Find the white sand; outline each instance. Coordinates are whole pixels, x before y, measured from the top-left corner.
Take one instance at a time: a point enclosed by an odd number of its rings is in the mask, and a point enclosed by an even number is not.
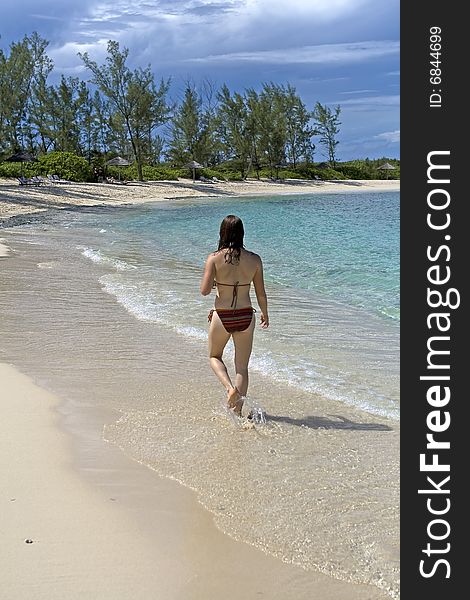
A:
[[[0,237],[0,258],[2,258],[7,257],[10,253],[10,249],[6,244],[2,243],[3,241]]]
[[[129,460],[114,447],[109,447],[119,457],[113,462],[114,485],[93,486],[79,471],[74,461],[70,436],[60,426],[59,399],[36,385],[11,365],[0,363],[0,486],[1,492],[0,533],[1,597],[10,600],[72,600],[76,599],[119,600],[201,600],[224,598],[231,600],[266,598],[270,600],[299,600],[317,598],[324,600],[371,600],[385,597],[374,588],[348,584],[280,562],[247,545],[231,540],[215,528],[210,514],[198,505],[191,492]]]
[[[0,224],[3,219],[16,215],[43,211],[52,208],[66,208],[72,206],[112,206],[182,198],[209,197],[220,197],[283,194],[328,193],[351,191],[399,191],[400,182],[396,180],[373,180],[317,181],[289,180],[283,183],[251,179],[244,182],[223,182],[214,184],[195,182],[186,180],[159,182],[131,183],[124,185],[83,183],[73,184],[62,184],[25,187],[19,185],[11,180],[0,180]]]

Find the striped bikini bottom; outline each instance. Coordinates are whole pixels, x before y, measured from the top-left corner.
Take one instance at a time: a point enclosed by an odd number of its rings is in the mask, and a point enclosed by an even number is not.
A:
[[[231,333],[246,330],[250,325],[253,317],[253,313],[257,311],[252,307],[245,307],[247,308],[235,309],[212,309],[208,315],[208,322],[212,321],[213,312],[217,312],[218,315],[224,327],[228,333]]]

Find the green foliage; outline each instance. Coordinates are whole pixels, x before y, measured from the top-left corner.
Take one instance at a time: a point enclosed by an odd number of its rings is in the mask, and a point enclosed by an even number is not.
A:
[[[4,163],[0,163],[0,178],[15,178],[19,177],[23,174],[27,174],[25,168],[22,172],[22,165],[19,163],[2,162]]]
[[[357,160],[337,164],[337,170],[342,172],[348,179],[400,179],[400,164],[399,160],[383,157],[382,158],[370,160],[371,159]],[[395,167],[395,170],[381,170],[378,167],[387,162],[391,164]]]
[[[218,165],[214,168],[220,171],[226,179],[230,180],[239,181],[244,180],[247,176],[248,172],[246,169],[246,167],[241,160],[234,160],[229,162],[231,164],[222,165]]]
[[[235,156],[236,160],[232,160],[232,166],[234,170],[240,172],[239,178],[243,179],[246,175],[248,169],[250,157],[252,153],[252,133],[249,128],[249,111],[246,97],[236,92],[232,96],[228,88],[224,83],[218,95],[219,106],[216,124],[218,131],[218,136],[221,142],[223,150],[226,156]]]
[[[245,178],[241,174],[237,167],[237,161],[228,161],[214,167],[210,170],[211,174],[211,177],[214,176],[221,180],[232,181],[241,181]],[[209,175],[205,175],[206,177]]]
[[[33,165],[37,164],[40,171],[43,175],[55,174],[64,179],[77,182],[84,181],[91,181],[93,178],[93,173],[91,167],[84,158],[69,152],[56,152],[54,151],[40,157],[38,163],[32,163]]]
[[[179,175],[178,170],[163,166],[157,166],[143,165],[142,170],[143,180],[148,181],[177,180]],[[139,175],[136,163],[127,167],[119,167],[107,166],[105,170],[106,175],[115,179],[119,179],[127,181],[139,179]]]
[[[383,179],[394,180],[399,180],[400,178],[400,170],[399,168],[393,171],[376,170],[374,173],[374,179],[378,179],[383,180]]]
[[[5,162],[0,164],[0,177],[13,178],[23,175],[26,177],[51,175],[55,174],[64,179],[77,182],[93,181],[93,172],[87,161],[83,158],[68,152],[52,152],[46,155],[42,155],[37,162],[17,163]]]
[[[301,158],[308,161],[312,161],[315,145],[312,141],[312,137],[318,132],[310,124],[312,113],[309,112],[296,90],[291,84],[287,84],[287,87],[282,86],[278,86],[280,90],[286,122],[286,135],[287,139],[286,148],[286,157],[295,169],[298,163]]]
[[[272,83],[270,84],[264,84],[262,91],[258,96],[257,101],[257,110],[259,133],[259,145],[260,155],[265,155],[272,177],[277,169],[275,166],[284,162],[287,142],[287,136],[286,115],[283,88]]]
[[[278,172],[278,178],[281,179],[301,179],[303,178],[301,174],[297,171],[296,171],[289,169],[280,169]]]
[[[208,179],[212,179],[214,177],[221,181],[227,179],[221,173],[221,172],[215,169],[207,168],[203,168],[205,169],[198,169],[196,176],[197,178],[204,177]]]
[[[140,181],[144,177],[142,168],[145,154],[150,151],[152,143],[152,131],[167,120],[169,112],[169,108],[166,102],[166,97],[169,87],[169,81],[162,81],[157,89],[150,66],[144,69],[140,68],[131,71],[126,64],[129,52],[127,48],[120,50],[119,42],[110,40],[107,46],[107,57],[104,65],[99,66],[96,62],[91,60],[87,52],[78,55],[93,75],[92,81],[108,99],[113,109],[122,120],[123,132],[130,143],[135,159]]]
[[[333,180],[343,180],[348,178],[344,174],[339,171],[335,170],[331,168],[317,168],[311,165],[302,165],[298,168],[298,172],[303,178],[308,179]]]
[[[60,82],[57,86],[47,86],[44,78],[34,86],[33,101],[31,107],[31,124],[38,134],[41,141],[40,146],[44,153],[51,149],[64,152],[81,153],[81,137],[85,130],[85,125],[80,117],[82,107],[86,104],[88,93],[85,83],[76,78],[69,77],[67,78],[62,75]]]
[[[370,169],[354,165],[345,164],[341,164],[337,163],[336,170],[343,174],[347,179],[365,180],[372,179],[373,177]]]
[[[400,161],[395,159],[390,159],[386,157],[382,157],[382,158],[369,161],[374,173],[374,178],[379,179],[400,179]],[[386,163],[384,162],[388,162],[396,168],[393,170],[384,170],[377,168]]]
[[[163,180],[178,180],[178,170],[165,167],[161,166],[154,166],[144,165],[143,172],[145,180],[152,180],[156,181]]]
[[[358,160],[341,163],[336,159],[341,108],[316,103],[312,111],[307,108],[293,86],[270,83],[232,93],[225,84],[218,90],[209,82],[203,82],[197,91],[193,83],[187,83],[183,100],[173,106],[166,104],[170,80],[156,84],[151,67],[130,69],[127,63],[129,51],[110,39],[105,60],[100,66],[85,53],[79,55],[92,75],[91,81],[96,87],[92,90],[83,79],[63,76],[54,86],[47,82],[54,63],[46,55],[48,42],[34,33],[0,51],[0,153],[4,158],[21,149],[42,157],[38,163],[0,164],[0,176],[12,176],[56,173],[67,179],[80,181],[92,178],[91,170],[104,166],[105,158],[117,155],[133,158],[135,164],[125,169],[108,169],[109,175],[118,178],[156,180],[193,177],[192,171],[183,167],[192,159],[206,166],[196,174],[228,180],[242,180],[248,177],[327,179],[400,179],[400,164],[396,159]],[[329,169],[320,169],[313,164],[314,140],[320,143],[328,160]],[[170,120],[170,112],[174,113],[165,134],[158,128]],[[394,170],[378,169],[385,161],[395,166]],[[159,163],[166,155],[172,160],[171,166]],[[86,166],[79,157],[85,157],[92,168]]]
[[[244,95],[237,93],[231,94],[225,84],[219,93],[218,132],[226,155],[233,157],[231,161],[234,168],[239,169],[242,179],[254,172],[256,176],[280,177],[280,165],[289,160],[294,172],[300,159],[311,160],[315,146],[311,140],[316,131],[310,126],[311,115],[291,84],[285,86],[272,83],[264,83],[260,93],[252,88],[245,90]],[[266,174],[266,166],[270,170]]]
[[[339,125],[342,123],[338,120],[342,108],[338,105],[332,111],[327,105],[323,105],[319,102],[316,102],[312,115],[315,121],[316,133],[321,136],[320,139],[320,143],[325,149],[325,153],[331,165],[335,168],[337,159],[336,152],[336,148],[339,142],[336,137],[339,132]]]
[[[185,90],[184,99],[181,105],[177,110],[172,119],[170,148],[168,153],[170,158],[179,165],[183,166],[190,161],[195,161],[203,164],[208,162],[216,142],[214,135],[214,128],[210,111],[204,109],[202,99],[193,86],[188,84]]]
[[[196,170],[196,180],[200,179],[200,177],[204,177],[208,179],[216,178],[220,181],[243,181],[241,174],[237,171],[217,165],[217,166],[210,168],[208,167]],[[192,180],[193,174],[192,169],[181,168],[175,170],[179,177],[183,179],[188,179]]]
[[[52,69],[52,62],[45,53],[48,43],[35,32],[29,36],[25,35],[21,41],[10,44],[10,51],[7,56],[0,48],[0,150],[7,149],[14,151],[25,145],[32,135],[31,127],[27,117],[32,99],[31,89],[41,79],[45,80]]]
[[[331,168],[325,169],[317,169],[314,173],[319,179],[324,180],[342,180],[347,179],[342,173],[336,170]]]
[[[300,164],[295,171],[290,168],[280,168],[276,176],[280,179],[338,180],[349,179],[400,179],[400,165],[398,160],[387,158],[373,160],[357,160],[344,163],[337,163],[337,169],[325,168],[319,168],[309,164]],[[92,180],[93,168],[103,167],[105,161],[104,157],[93,157],[91,168],[84,159],[71,153],[53,152],[40,157],[39,161],[31,163],[12,163],[8,162],[0,163],[0,177],[15,178],[24,175],[28,177],[39,175],[57,174],[63,178],[75,181],[87,181]],[[192,170],[164,165],[143,165],[143,179],[149,181],[175,180],[179,178],[192,179]],[[231,160],[211,168],[197,169],[196,174],[197,179],[201,176],[211,179],[215,177],[223,181],[241,181],[245,178],[241,176],[236,160]],[[130,181],[138,179],[138,171],[135,163],[127,167],[105,167],[106,175],[118,179]],[[264,167],[259,170],[260,177],[269,178],[273,176],[270,167]],[[394,171],[384,171],[377,168],[385,162],[389,162],[396,167]]]
[[[225,173],[224,171],[224,176],[227,181],[234,181],[234,182],[238,181],[242,181],[244,180],[238,172],[230,171],[226,171]]]

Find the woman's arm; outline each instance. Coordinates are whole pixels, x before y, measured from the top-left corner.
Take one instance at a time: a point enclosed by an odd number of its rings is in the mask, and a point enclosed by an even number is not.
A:
[[[200,286],[200,291],[203,296],[209,295],[213,287],[213,283],[215,278],[215,272],[214,257],[212,253],[207,259],[205,265],[204,274]]]
[[[253,278],[253,282],[258,303],[261,313],[260,318],[261,326],[266,329],[269,325],[269,321],[267,299],[264,282],[263,269],[262,261],[260,257],[258,257],[259,261],[259,265]]]

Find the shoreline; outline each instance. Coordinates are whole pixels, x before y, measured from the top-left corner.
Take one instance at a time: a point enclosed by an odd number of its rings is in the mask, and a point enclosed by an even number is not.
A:
[[[203,199],[222,197],[311,194],[325,194],[347,192],[383,192],[400,191],[400,180],[360,180],[326,181],[287,180],[281,183],[263,180],[248,180],[244,182],[194,183],[185,181],[133,182],[126,185],[83,183],[60,184],[25,188],[7,180],[0,180],[0,228],[33,222],[50,209],[71,210],[111,207],[157,202]]]
[[[209,597],[224,597],[230,600],[258,598],[262,595],[274,600],[302,600],[317,596],[325,600],[354,600],[387,598],[386,594],[371,586],[344,582],[282,562],[245,543],[236,541],[223,533],[215,526],[212,515],[198,503],[194,493],[175,481],[162,477],[124,454],[119,448],[102,440],[100,427],[75,423],[76,419],[60,398],[42,388],[12,365],[1,362],[0,368],[3,390],[1,395],[2,417],[0,443],[1,481],[4,492],[4,508],[0,515],[0,524],[3,534],[0,558],[5,572],[1,586],[10,600],[23,599],[25,589],[38,600],[58,600],[63,598],[98,597],[102,600],[157,597],[167,600],[197,600]]]
[[[105,493],[106,513],[115,508],[115,490],[119,490],[119,507],[127,506],[117,527],[126,540],[124,545],[137,549],[136,554],[158,554],[153,563],[157,570],[165,571],[165,581],[171,582],[168,589],[161,588],[160,596],[166,600],[172,598],[191,599],[222,596],[238,600],[240,592],[247,599],[265,594],[270,598],[282,600],[301,600],[316,596],[329,600],[374,600],[388,597],[386,593],[373,586],[340,581],[314,570],[308,571],[265,554],[254,546],[239,541],[215,525],[214,513],[205,509],[199,497],[184,483],[179,483],[158,472],[121,446],[106,442],[102,435],[103,427],[116,421],[116,413],[102,407],[92,408],[92,404],[77,405],[68,398],[68,391],[54,390],[55,400],[56,432],[67,437],[69,474],[96,493]],[[34,378],[42,386],[48,377],[47,362],[39,361],[36,369],[28,368],[26,353],[20,346],[10,344],[10,353],[3,347],[3,362],[9,362]],[[122,596],[123,600],[139,591],[139,585],[152,587],[152,594],[139,596],[146,600],[162,585],[150,570],[139,576],[128,573],[134,587],[124,580],[124,588],[133,590]],[[10,258],[8,246],[4,246],[5,261],[15,270],[17,259],[35,262],[35,250],[27,246],[19,247],[12,232],[5,232],[12,243]],[[168,197],[156,198],[152,196],[137,201],[100,205],[106,207],[133,205],[141,202],[168,201]],[[63,597],[63,588],[56,589],[44,580],[44,598],[56,598],[50,591],[57,592],[57,600]],[[168,549],[179,545],[174,556],[176,572],[169,572],[166,564]],[[100,573],[92,573],[93,585],[99,586],[104,572],[110,574],[111,567],[106,563]],[[22,315],[18,305],[12,313],[12,332],[18,332],[20,328],[17,324]],[[188,586],[183,592],[173,593],[180,583],[181,569],[188,574]],[[72,204],[61,207],[67,210],[89,210],[94,205]],[[48,481],[51,474],[38,465],[43,481]],[[46,209],[34,214],[34,220],[42,220],[47,213]],[[106,392],[103,388],[92,400],[100,403]],[[198,533],[192,525],[204,518],[204,525]],[[63,569],[67,578],[75,573],[75,566]],[[71,553],[71,563],[80,562],[83,556]],[[77,494],[73,492],[67,500],[72,506],[77,500]],[[49,505],[46,509],[46,521],[55,510]],[[63,472],[59,477],[62,486],[68,481]],[[99,522],[108,520],[104,514],[96,517]],[[34,498],[37,490],[28,491],[28,497]],[[14,273],[13,290],[20,273]],[[196,196],[182,196],[181,200],[192,200]],[[188,545],[195,550],[190,557],[187,552]],[[239,580],[238,572],[243,572],[243,586]],[[18,571],[29,566],[21,561]],[[61,553],[67,555],[69,549],[66,544]],[[264,194],[280,194],[275,189]],[[201,555],[208,555],[208,560],[202,561]],[[49,573],[51,581],[58,573]],[[110,592],[109,598],[121,598]],[[255,195],[252,190],[244,195]],[[140,562],[136,567],[136,573],[141,567]],[[22,539],[23,547],[30,549]],[[334,194],[339,190],[329,188]],[[186,524],[181,532],[182,521]],[[25,279],[19,289],[24,287]]]

